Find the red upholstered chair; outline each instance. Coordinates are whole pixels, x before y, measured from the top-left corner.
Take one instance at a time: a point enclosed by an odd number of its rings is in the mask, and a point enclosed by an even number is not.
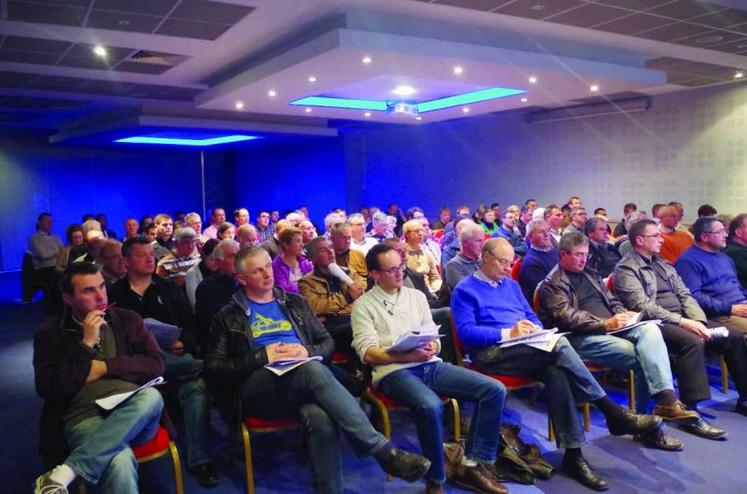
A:
[[[262,433],[280,431],[296,428],[300,426],[298,419],[294,417],[285,417],[277,419],[265,419],[249,416],[241,424],[241,432],[244,450],[247,488],[247,494],[255,494],[254,477],[250,433]]]
[[[516,281],[519,282],[520,274],[520,270],[522,262],[522,261],[523,260],[519,259],[515,261],[513,266],[511,270],[511,278]]]
[[[145,463],[159,458],[168,454],[172,455],[171,456],[174,471],[175,489],[176,494],[183,494],[183,480],[181,463],[180,458],[176,444],[172,441],[166,428],[160,426],[154,438],[146,443],[132,448],[135,457],[138,463]],[[85,482],[79,482],[77,490],[78,494],[87,494],[87,487]]]
[[[376,411],[380,421],[380,431],[387,439],[391,439],[391,422],[389,418],[389,411],[407,410],[407,407],[398,403],[371,384],[361,397],[361,405],[368,403],[372,406],[372,412]],[[458,403],[455,399],[446,397],[440,397],[444,404],[452,411],[455,442],[461,440],[461,433],[460,412]],[[387,480],[392,480],[391,476],[387,474]]]

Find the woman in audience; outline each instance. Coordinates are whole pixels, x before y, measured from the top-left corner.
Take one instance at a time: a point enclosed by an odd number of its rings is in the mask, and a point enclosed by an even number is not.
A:
[[[300,222],[299,228],[302,234],[302,240],[304,247],[314,238],[317,236],[317,232],[312,222],[307,219]]]
[[[280,255],[276,256],[272,263],[272,266],[276,285],[291,293],[299,293],[298,281],[306,274],[313,270],[313,265],[307,258],[302,255],[304,247],[301,230],[295,227],[290,227],[282,230],[278,235],[278,239],[281,249]]]
[[[217,237],[219,240],[230,239],[234,240],[236,232],[235,227],[232,223],[228,222],[223,222],[218,228],[217,233]]]
[[[492,236],[498,232],[500,225],[496,220],[496,213],[492,209],[485,211],[481,225],[484,232],[489,235]]]
[[[477,209],[477,210],[473,215],[473,219],[477,224],[481,224],[484,218],[485,213],[489,210],[488,206],[484,204],[480,204]],[[495,217],[494,220],[495,222]]]
[[[199,284],[205,279],[216,273],[219,267],[220,263],[212,254],[214,249],[221,242],[217,239],[208,239],[203,246],[202,251],[202,259],[198,264],[194,266],[186,273],[185,280],[185,290],[191,307],[194,310],[196,302],[196,290]]]
[[[57,268],[60,270],[64,270],[77,258],[86,254],[86,247],[84,243],[84,238],[82,226],[78,224],[70,224],[66,230],[67,245],[59,252],[57,260]]]

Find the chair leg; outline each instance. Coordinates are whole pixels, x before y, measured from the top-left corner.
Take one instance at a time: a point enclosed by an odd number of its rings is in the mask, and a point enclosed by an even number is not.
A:
[[[726,362],[723,354],[720,359],[720,363],[722,382],[722,391],[724,394],[728,393],[728,370]]]
[[[629,369],[629,391],[628,389],[629,396],[629,409],[635,413],[636,407],[636,394],[635,377],[635,373],[633,369]]]
[[[247,494],[255,494],[255,489],[253,475],[253,463],[251,445],[249,430],[243,422],[241,425],[241,431],[245,457],[245,465],[247,488]]]
[[[551,417],[548,414],[548,439],[551,443],[555,441],[555,436],[554,425]]]
[[[177,447],[173,441],[169,441],[169,448],[172,458],[174,471],[175,485],[175,490],[176,494],[184,494],[183,485],[182,468],[180,458]]]
[[[583,412],[583,423],[584,431],[589,432],[590,430],[590,406],[589,402],[584,402],[582,406]]]
[[[461,438],[461,434],[460,411],[458,401],[452,398],[448,400],[452,411],[454,423],[454,438],[455,442],[459,442]]]
[[[388,411],[384,403],[367,391],[363,395],[362,400],[364,399],[370,403],[372,408],[372,414],[376,411],[381,421],[381,432],[387,439],[391,440],[391,423],[389,417]],[[391,475],[387,474],[386,478],[388,482],[393,480]]]

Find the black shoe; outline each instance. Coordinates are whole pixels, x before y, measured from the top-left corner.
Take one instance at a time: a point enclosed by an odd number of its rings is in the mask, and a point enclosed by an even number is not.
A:
[[[608,485],[604,479],[593,471],[591,467],[588,463],[585,458],[581,457],[574,459],[570,459],[565,455],[562,462],[562,468],[565,473],[582,484],[596,491],[604,491],[608,489]]]
[[[727,434],[726,430],[722,428],[714,427],[701,417],[697,423],[686,425],[680,425],[681,429],[688,432],[703,438],[716,440],[725,438]]]
[[[619,436],[629,434],[644,434],[659,427],[662,422],[662,418],[657,416],[652,415],[636,414],[626,408],[621,408],[622,416],[614,418],[607,418],[608,429],[612,435]]]
[[[412,482],[424,476],[430,468],[431,461],[419,455],[395,448],[391,448],[386,455],[375,457],[384,471],[388,474],[402,479],[408,482]]]
[[[684,448],[684,443],[680,440],[672,436],[668,435],[660,428],[659,428],[644,434],[636,435],[635,434],[634,439],[650,447],[666,451],[682,451]]]
[[[207,488],[218,486],[218,476],[212,463],[206,462],[207,463],[202,463],[190,468],[190,472],[195,478],[200,486]]]

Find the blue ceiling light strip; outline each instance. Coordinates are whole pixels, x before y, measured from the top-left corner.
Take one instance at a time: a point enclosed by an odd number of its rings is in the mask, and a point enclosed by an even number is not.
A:
[[[438,99],[424,102],[417,104],[417,109],[419,113],[423,113],[448,108],[502,98],[526,93],[527,91],[523,90],[499,87],[495,87]]]
[[[259,139],[262,137],[247,135],[229,135],[217,137],[202,139],[174,138],[147,136],[136,136],[114,140],[119,143],[142,144],[171,145],[184,146],[211,146],[221,144],[232,143]]]
[[[364,110],[381,111],[387,111],[387,102],[383,101],[356,99],[337,98],[329,97],[311,96],[302,99],[291,101],[289,104],[299,106],[308,106],[338,108]]]

